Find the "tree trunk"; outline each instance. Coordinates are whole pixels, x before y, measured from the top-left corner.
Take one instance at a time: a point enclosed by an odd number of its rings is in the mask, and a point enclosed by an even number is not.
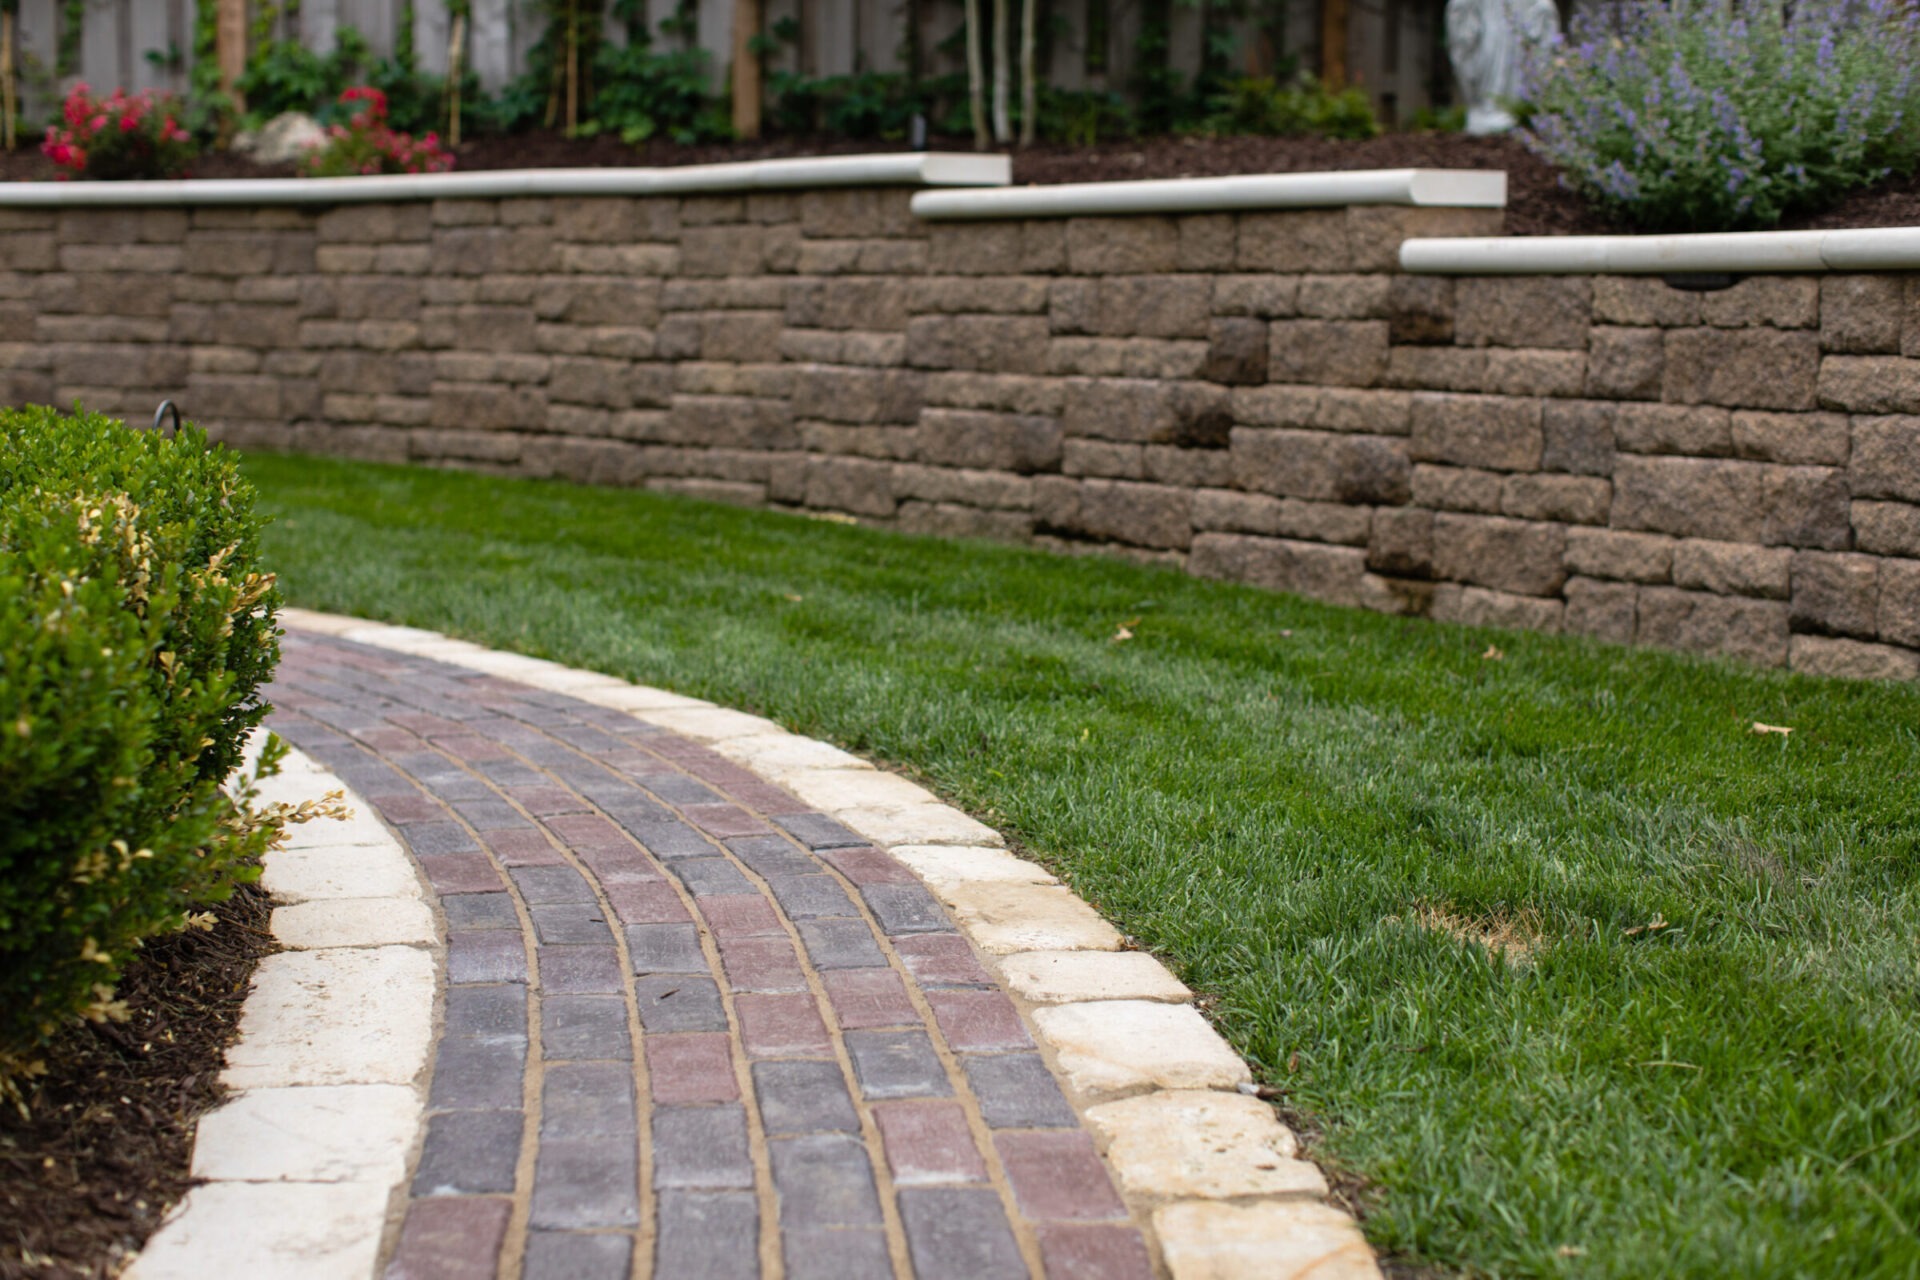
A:
[[[245,71],[247,34],[247,0],[219,0],[216,17],[216,47],[221,91],[231,98],[237,110],[244,110],[244,102],[237,83]]]
[[[1328,91],[1338,92],[1346,88],[1348,83],[1349,31],[1349,0],[1322,0],[1321,47],[1321,78]]]
[[[465,14],[454,14],[450,24],[447,83],[449,91],[449,112],[448,145],[456,149],[460,145],[462,118],[461,89],[463,55],[467,20]]]
[[[15,14],[10,8],[0,13],[0,143],[8,152],[16,147],[15,57]]]
[[[1009,110],[1011,69],[1010,65],[1008,0],[994,0],[992,110],[992,125],[994,141],[1004,145],[1012,140]]]
[[[1022,114],[1019,144],[1024,147],[1034,144],[1037,123],[1037,89],[1035,69],[1037,12],[1040,0],[1023,0],[1020,55],[1022,83]]]
[[[983,151],[988,148],[990,140],[987,128],[983,99],[984,75],[980,42],[979,0],[965,0],[965,16],[967,39],[967,56],[971,123],[973,128],[975,149]]]
[[[732,46],[732,123],[735,134],[741,138],[751,139],[760,137],[762,118],[761,66],[754,45],[761,28],[762,16],[760,0],[734,0]]]

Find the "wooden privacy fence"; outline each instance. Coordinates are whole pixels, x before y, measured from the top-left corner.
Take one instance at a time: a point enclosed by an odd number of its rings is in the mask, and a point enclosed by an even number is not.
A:
[[[77,10],[65,0],[19,0],[19,45],[21,56],[66,84],[78,78],[97,88],[185,90],[192,61],[196,0],[86,0]],[[317,52],[330,51],[341,28],[352,27],[366,37],[375,54],[389,57],[397,50],[403,17],[411,9],[415,51],[423,71],[443,73],[447,63],[449,18],[444,0],[304,0],[297,5],[283,5],[275,35],[299,40]],[[533,0],[473,0],[467,60],[490,91],[498,89],[525,68],[527,55],[545,25]],[[73,55],[63,60],[63,44]],[[78,40],[69,33],[78,25]]]
[[[73,7],[65,0],[20,0],[20,51],[65,80],[83,78],[95,87],[184,89],[192,59],[195,0],[85,0],[70,65],[61,68],[61,46],[72,24]],[[925,71],[959,70],[959,62],[937,49],[963,22],[962,0],[762,0],[763,27],[769,30],[789,19],[798,41],[774,55],[773,64],[814,76],[906,70],[910,23],[919,26]],[[403,20],[411,13],[413,44],[421,69],[435,75],[446,71],[450,22],[447,0],[304,0],[282,6],[275,33],[323,53],[333,48],[338,31],[349,26],[365,36],[376,55],[391,55],[399,42]],[[491,92],[525,70],[528,56],[549,20],[538,0],[472,0],[466,60]],[[694,41],[709,53],[718,89],[732,56],[734,0],[706,0],[691,5]],[[1084,31],[1086,0],[1045,6],[1059,18],[1055,28],[1068,30],[1059,68],[1074,82],[1069,65],[1082,62],[1070,31]],[[675,16],[677,0],[647,0],[649,27]],[[625,26],[609,17],[608,37],[624,41]]]
[[[1212,0],[1034,0],[1039,31],[1039,79],[1053,88],[1126,87],[1136,70],[1142,27],[1158,15],[1166,20],[1168,68],[1190,76],[1201,66],[1204,26],[1232,13],[1225,27],[1236,47],[1235,69],[1264,73],[1284,52],[1321,71],[1321,44],[1330,28],[1340,31],[1339,75],[1367,86],[1389,118],[1430,102],[1442,0]],[[18,44],[32,84],[66,86],[82,78],[97,89],[185,89],[193,53],[196,0],[19,0]],[[964,22],[965,0],[760,0],[761,30],[792,33],[768,59],[768,69],[819,77],[873,71],[942,75],[965,70],[963,49],[954,37]],[[437,75],[446,71],[450,20],[445,0],[281,0],[276,33],[326,53],[343,27],[358,29],[378,55],[393,54],[408,14],[420,69]],[[521,73],[548,20],[541,0],[473,0],[464,58],[488,91],[495,91]],[[715,91],[722,89],[733,57],[735,0],[692,0],[690,38],[710,55]],[[651,30],[682,8],[682,0],[645,0]],[[624,40],[624,26],[609,19],[609,37]],[[1008,10],[1019,23],[1023,0],[1012,0]],[[49,103],[33,100],[29,112],[43,112]]]

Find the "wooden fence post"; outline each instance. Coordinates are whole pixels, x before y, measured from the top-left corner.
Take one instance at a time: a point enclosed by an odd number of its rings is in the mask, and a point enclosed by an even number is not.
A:
[[[462,117],[461,85],[463,73],[463,55],[466,36],[467,15],[462,6],[455,6],[451,15],[449,35],[447,82],[449,97],[448,146],[457,148],[461,143]]]
[[[1346,88],[1348,83],[1349,33],[1349,0],[1322,0],[1321,23],[1321,78],[1328,91],[1338,92]]]
[[[762,21],[761,0],[735,0],[733,15],[731,79],[732,107],[732,123],[735,134],[742,139],[754,139],[760,137],[762,120],[762,99],[761,70],[756,44]]]
[[[244,109],[244,100],[237,83],[245,71],[247,48],[247,0],[218,0],[216,32],[216,44],[221,90],[232,99],[237,109]]]

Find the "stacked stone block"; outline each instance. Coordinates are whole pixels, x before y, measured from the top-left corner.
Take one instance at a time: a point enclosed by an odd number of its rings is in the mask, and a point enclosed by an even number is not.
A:
[[[1708,293],[1635,277],[1451,278],[1400,274],[1396,251],[1405,237],[1498,232],[1498,212],[1389,208],[929,223],[911,217],[905,190],[865,189],[652,199],[524,198],[342,207],[0,212],[0,383],[8,401],[71,401],[140,418],[167,395],[226,439],[250,445],[654,488],[731,501],[834,512],[911,531],[1098,547],[1365,608],[1717,652],[1823,673],[1920,677],[1920,279],[1900,275],[1756,276]]]

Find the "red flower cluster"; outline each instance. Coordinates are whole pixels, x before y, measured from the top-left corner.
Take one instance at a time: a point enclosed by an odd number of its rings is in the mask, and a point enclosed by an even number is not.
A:
[[[106,180],[167,178],[183,174],[197,152],[192,135],[178,123],[179,104],[172,96],[148,91],[132,95],[118,88],[106,99],[95,98],[86,83],[77,84],[63,106],[64,127],[50,126],[41,149],[63,171],[57,176],[65,181],[77,177]]]
[[[431,131],[417,139],[406,133],[393,130],[387,123],[388,106],[384,92],[371,86],[355,86],[344,91],[338,100],[343,104],[361,104],[345,125],[330,126],[327,141],[311,150],[300,163],[302,175],[321,177],[382,174],[438,172],[453,169],[454,156],[441,147],[437,134]]]

